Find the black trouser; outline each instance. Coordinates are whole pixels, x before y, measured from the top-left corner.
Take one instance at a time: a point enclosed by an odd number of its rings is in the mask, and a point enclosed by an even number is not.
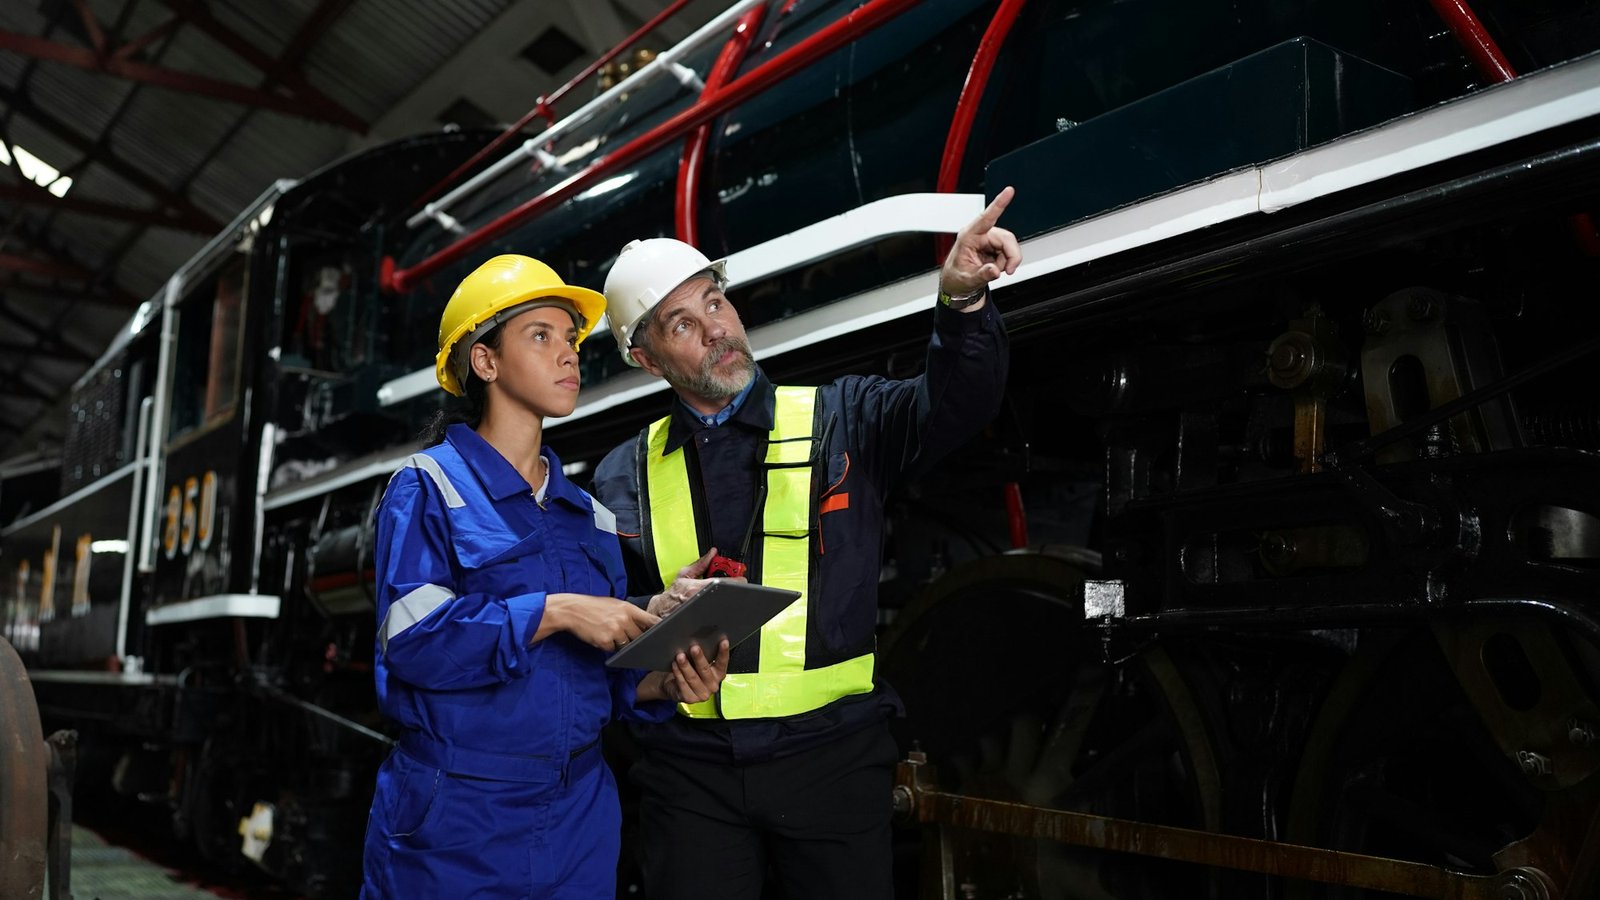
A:
[[[631,769],[629,778],[640,790],[640,854],[647,900],[758,900],[769,863],[789,900],[888,900],[891,896],[891,825],[893,773],[899,751],[884,722],[791,757],[743,766],[705,762],[658,751],[649,753]]]

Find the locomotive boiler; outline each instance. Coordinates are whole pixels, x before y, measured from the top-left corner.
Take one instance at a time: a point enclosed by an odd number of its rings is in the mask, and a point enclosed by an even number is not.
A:
[[[441,397],[431,369],[437,316],[458,279],[488,255],[519,251],[550,261],[566,281],[595,288],[627,239],[675,234],[729,259],[730,293],[773,380],[812,384],[850,371],[903,377],[920,366],[941,243],[1007,183],[1019,192],[1005,222],[1023,238],[1025,265],[995,290],[1014,342],[1007,405],[984,435],[893,501],[881,583],[880,672],[904,697],[900,888],[904,896],[1084,898],[1590,897],[1600,893],[1600,424],[1591,309],[1600,270],[1600,4],[1591,0],[868,0],[745,0],[575,111],[536,110],[504,136],[458,131],[403,140],[271,188],[168,282],[75,388],[56,501],[5,526],[0,609],[48,720],[81,729],[81,772],[165,812],[175,832],[217,865],[254,865],[314,896],[351,892],[374,769],[391,742],[373,701],[372,509]],[[659,413],[666,387],[622,366],[608,334],[586,342],[582,402],[551,434],[575,479]]]

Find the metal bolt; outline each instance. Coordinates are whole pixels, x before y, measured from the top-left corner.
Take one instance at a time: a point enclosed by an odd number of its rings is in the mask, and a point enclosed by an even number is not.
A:
[[[1518,868],[1504,874],[1496,894],[1497,900],[1550,900],[1553,894],[1552,887],[1547,877],[1539,870],[1530,868]]]
[[[1431,299],[1425,296],[1414,296],[1408,301],[1407,314],[1413,321],[1423,321],[1432,317],[1437,309]]]
[[[1389,326],[1389,318],[1386,312],[1376,308],[1365,310],[1363,317],[1363,327],[1368,334],[1380,335],[1386,332]]]
[[[915,808],[914,798],[911,789],[904,785],[897,785],[893,788],[892,797],[892,807],[894,816],[904,819],[909,819],[914,812]]]
[[[1552,775],[1553,770],[1552,763],[1549,757],[1532,751],[1523,750],[1517,752],[1516,759],[1524,774],[1532,777]]]
[[[1568,724],[1568,735],[1573,744],[1580,746],[1587,746],[1596,742],[1597,736],[1595,727],[1590,723],[1577,719],[1571,719]]]
[[[1293,542],[1285,536],[1281,534],[1272,533],[1265,536],[1261,545],[1261,552],[1264,557],[1276,560],[1288,560],[1293,558],[1296,554],[1297,549]]]
[[[1275,373],[1289,374],[1299,367],[1304,359],[1304,353],[1298,346],[1287,342],[1274,346],[1271,353],[1271,366]]]

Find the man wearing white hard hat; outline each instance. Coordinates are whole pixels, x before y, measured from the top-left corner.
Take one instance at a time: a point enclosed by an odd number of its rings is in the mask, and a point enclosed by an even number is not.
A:
[[[887,724],[901,707],[891,688],[875,678],[875,629],[885,498],[898,484],[915,477],[981,430],[999,410],[1006,380],[1007,342],[999,313],[988,299],[988,284],[1022,262],[1016,238],[995,224],[1013,195],[1009,187],[958,235],[941,271],[925,373],[912,379],[846,376],[822,386],[774,386],[755,362],[739,316],[726,297],[727,266],[674,239],[636,240],[623,249],[606,280],[607,317],[626,361],[668,381],[676,394],[665,416],[610,453],[595,471],[594,494],[616,514],[632,596],[654,595],[650,611],[662,615],[710,576],[739,577],[801,592],[800,599],[732,651],[721,692],[706,703],[680,704],[673,720],[634,728],[645,755],[629,776],[640,789],[641,861],[649,900],[759,899],[769,868],[792,899],[890,897],[890,801],[894,766],[900,755]]]

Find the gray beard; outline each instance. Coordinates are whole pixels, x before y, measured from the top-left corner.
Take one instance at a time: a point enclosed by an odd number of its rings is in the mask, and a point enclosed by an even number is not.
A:
[[[662,365],[665,378],[675,388],[709,400],[727,400],[737,395],[749,382],[754,370],[753,355],[747,341],[737,337],[727,337],[716,343],[707,354],[704,361],[698,369],[693,371],[679,370],[667,364]],[[742,364],[726,375],[719,375],[716,371],[716,361],[729,350],[738,350],[742,355]]]

